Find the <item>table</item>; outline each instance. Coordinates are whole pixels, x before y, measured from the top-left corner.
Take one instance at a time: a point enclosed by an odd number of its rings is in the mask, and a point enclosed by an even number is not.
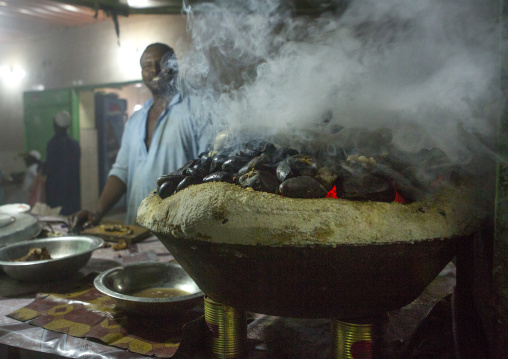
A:
[[[18,282],[0,272],[0,358],[30,359],[35,358],[138,359],[147,357],[86,339],[77,338],[64,334],[54,332],[6,317],[7,314],[32,302],[37,292],[51,293],[52,288],[65,286],[66,282],[50,284],[30,284]],[[247,359],[260,359],[275,358],[281,355],[295,359],[309,357],[309,352],[314,359],[327,358],[331,344],[330,319],[302,319],[284,318],[249,312],[248,336],[250,347]],[[455,265],[451,262],[417,300],[405,307],[388,314],[388,322],[384,334],[385,343],[395,346],[408,340],[429,311],[436,303],[453,289],[455,282]],[[94,252],[88,265],[80,271],[81,277],[121,265],[147,261],[171,261],[173,257],[156,237],[150,236],[142,242],[131,244],[127,249],[116,251],[111,248],[102,248]]]
[[[31,284],[19,282],[9,277],[4,273],[0,271],[0,358],[41,358],[41,353],[45,353],[48,358],[58,358],[62,357],[75,358],[147,358],[144,356],[131,353],[127,351],[80,338],[76,338],[68,335],[54,332],[6,317],[7,314],[32,302],[38,292],[50,292],[56,286],[66,285],[66,281],[52,284]],[[155,261],[166,262],[174,259],[171,255],[156,237],[152,236],[143,241],[130,245],[127,249],[116,251],[111,247],[98,249],[94,252],[88,264],[78,274],[83,277],[91,273],[99,273],[107,269],[117,267],[122,265],[146,261]],[[56,228],[58,229],[65,233],[65,228]]]

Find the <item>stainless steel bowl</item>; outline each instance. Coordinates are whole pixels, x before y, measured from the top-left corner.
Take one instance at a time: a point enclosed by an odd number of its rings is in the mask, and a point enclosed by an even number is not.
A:
[[[183,314],[194,307],[203,303],[203,293],[193,280],[178,263],[173,261],[168,263],[153,262],[149,263],[141,263],[110,269],[98,275],[93,282],[98,290],[114,299],[118,309],[135,314],[155,316],[175,316]],[[135,296],[134,294],[149,288],[172,288],[184,291],[191,294],[167,298],[151,298]]]
[[[65,236],[63,237],[29,240],[7,246],[0,249],[0,265],[6,274],[18,280],[33,282],[45,282],[66,279],[71,277],[87,264],[94,250],[98,249],[103,246],[104,242],[101,238],[90,236]],[[11,262],[11,260],[17,259],[27,255],[30,249],[47,247],[52,259],[45,260],[24,262]]]

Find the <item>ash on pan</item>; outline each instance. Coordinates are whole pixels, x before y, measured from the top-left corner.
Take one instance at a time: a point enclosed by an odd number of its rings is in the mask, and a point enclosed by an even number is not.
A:
[[[261,140],[253,140],[246,142],[239,148],[222,148],[218,151],[200,154],[199,158],[191,160],[175,172],[159,177],[157,181],[158,194],[163,199],[191,185],[215,181],[232,183],[247,189],[277,194],[293,198],[317,198],[332,197],[363,201],[399,202],[408,203],[422,199],[435,188],[444,183],[459,180],[461,169],[453,166],[444,152],[437,148],[421,150],[416,153],[404,153],[391,144],[392,135],[390,129],[382,128],[372,130],[360,128],[347,128],[339,131],[336,135],[336,153],[340,154],[332,159],[320,150],[309,151],[296,149]],[[356,141],[349,141],[353,136]]]

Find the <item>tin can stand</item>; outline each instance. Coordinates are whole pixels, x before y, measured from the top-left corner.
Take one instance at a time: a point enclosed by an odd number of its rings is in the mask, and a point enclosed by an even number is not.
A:
[[[220,359],[238,359],[245,357],[247,333],[246,316],[246,312],[238,309],[215,302],[210,297],[205,296],[204,303],[205,320],[208,330],[206,340],[207,348],[209,348],[213,358]]]
[[[332,359],[372,359],[376,358],[375,354],[376,348],[376,344],[379,344],[380,330],[380,325],[362,322],[363,323],[354,323],[341,321],[337,319],[332,319],[331,323],[332,343]]]

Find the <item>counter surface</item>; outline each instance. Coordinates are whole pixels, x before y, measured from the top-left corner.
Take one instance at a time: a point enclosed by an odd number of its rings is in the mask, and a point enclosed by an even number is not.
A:
[[[144,356],[89,340],[51,331],[9,318],[6,315],[31,303],[34,299],[37,293],[50,293],[54,290],[61,290],[68,286],[70,291],[75,280],[46,284],[33,284],[17,282],[0,271],[0,358],[79,358],[122,359],[147,358]],[[248,359],[260,359],[281,357],[306,358],[310,354],[314,359],[327,358],[331,344],[330,320],[322,319],[297,319],[277,317],[260,314],[248,313],[249,317],[248,333],[249,347]],[[398,311],[387,313],[387,324],[383,334],[385,343],[394,350],[400,349],[402,343],[406,343],[433,306],[450,293],[455,283],[455,266],[451,262],[417,300]],[[173,257],[156,237],[151,236],[141,242],[131,244],[125,250],[115,251],[112,247],[100,249],[94,252],[90,261],[78,274],[81,278],[121,265],[149,261],[169,262]]]

